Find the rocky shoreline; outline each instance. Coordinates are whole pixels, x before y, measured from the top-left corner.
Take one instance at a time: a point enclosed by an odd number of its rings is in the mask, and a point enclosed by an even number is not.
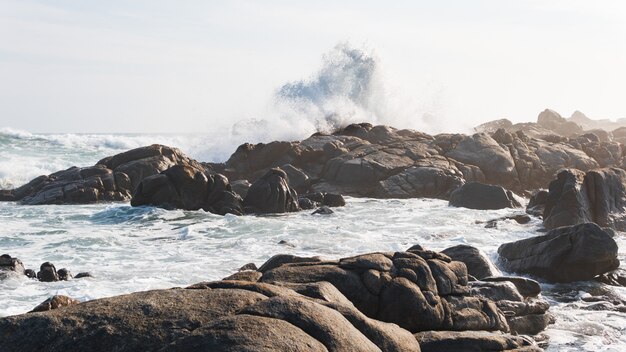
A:
[[[476,248],[462,244],[436,253],[416,245],[402,252],[368,253],[349,258],[326,259],[278,254],[258,267],[252,263],[223,280],[198,283],[185,288],[140,292],[81,303],[67,296],[53,296],[29,313],[0,319],[0,351],[42,350],[59,351],[85,350],[102,351],[265,351],[539,351],[548,344],[542,332],[555,320],[536,280],[556,283],[594,280],[613,285],[625,285],[626,277],[619,269],[615,236],[626,228],[626,152],[620,132],[590,131],[548,109],[540,114],[537,123],[516,124],[500,120],[478,126],[476,135],[446,134],[432,136],[415,131],[365,124],[351,125],[332,134],[316,134],[300,142],[277,142],[240,146],[225,164],[196,162],[175,148],[155,144],[106,158],[91,167],[75,167],[37,178],[17,189],[0,191],[0,201],[13,201],[28,205],[53,204],[85,204],[106,201],[130,201],[132,206],[150,205],[168,209],[203,210],[211,213],[236,215],[311,211],[320,214],[332,214],[331,207],[346,205],[342,195],[382,198],[438,198],[448,200],[451,206],[479,209],[520,209],[526,197],[530,197],[525,213],[488,221],[484,227],[495,227],[500,220],[530,221],[530,216],[542,218],[546,233],[500,246],[498,263],[492,263]],[[25,269],[20,260],[4,254],[0,259],[0,274],[26,275],[47,282],[73,278],[69,271],[44,262],[39,273]],[[619,310],[623,302],[617,302],[605,310]],[[498,267],[504,271],[528,277],[502,275]]]

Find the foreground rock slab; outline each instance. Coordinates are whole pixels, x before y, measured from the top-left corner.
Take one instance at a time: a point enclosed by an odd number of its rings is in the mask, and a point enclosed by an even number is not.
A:
[[[578,225],[558,228],[550,231],[544,235],[504,244],[499,247],[498,252],[502,260],[502,264],[507,271],[532,275],[553,282],[569,282],[585,280],[590,280],[597,276],[616,269],[620,266],[617,257],[618,247],[614,239],[597,225],[593,223],[587,223]]]

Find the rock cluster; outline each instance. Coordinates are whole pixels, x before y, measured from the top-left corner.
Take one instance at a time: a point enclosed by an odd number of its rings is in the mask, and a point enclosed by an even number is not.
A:
[[[31,269],[25,269],[20,259],[14,258],[7,254],[0,255],[0,279],[4,278],[9,273],[20,275],[24,275],[32,279],[37,279],[42,282],[66,281],[75,278],[80,278],[89,277],[92,275],[86,272],[79,273],[74,277],[69,270],[64,268],[57,270],[53,263],[47,262],[43,263],[40,267],[38,273]]]
[[[202,164],[186,156],[177,149],[159,145],[153,145],[135,149],[99,161],[94,167],[74,167],[45,176],[39,176],[23,186],[12,190],[0,190],[0,201],[20,201],[24,204],[32,205],[47,204],[73,204],[92,203],[100,201],[128,201],[140,182],[145,178],[165,170],[174,165],[187,165],[200,169],[206,168]]]
[[[56,296],[38,306],[32,313],[0,319],[0,351],[32,350],[65,351],[69,350],[116,351],[385,351],[459,351],[463,350],[490,351],[541,351],[531,338],[510,334],[534,334],[543,329],[550,321],[546,303],[538,298],[524,297],[510,281],[491,282],[479,281],[470,282],[465,264],[452,260],[446,255],[415,246],[405,252],[385,253],[371,253],[334,261],[281,255],[273,257],[258,269],[252,264],[226,280],[200,283],[188,287],[143,292],[79,303],[67,297]]]

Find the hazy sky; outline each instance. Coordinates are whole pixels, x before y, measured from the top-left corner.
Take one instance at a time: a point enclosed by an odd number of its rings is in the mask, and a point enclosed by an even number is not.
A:
[[[433,1],[118,1],[56,1],[0,0],[0,126],[39,132],[203,132],[249,117],[262,118],[270,108],[273,94],[283,83],[313,77],[322,64],[322,55],[340,42],[375,52],[387,95],[401,116],[411,116],[407,124],[419,128],[424,114],[428,115],[423,129],[451,128],[503,117],[518,121],[534,120],[541,110],[550,106],[568,117],[576,108],[595,118],[626,118],[626,1],[531,0]]]

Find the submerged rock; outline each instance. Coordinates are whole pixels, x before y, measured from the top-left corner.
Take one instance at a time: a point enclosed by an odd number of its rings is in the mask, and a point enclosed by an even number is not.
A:
[[[533,275],[552,282],[568,282],[586,280],[590,280],[597,276],[615,269],[620,266],[617,257],[618,248],[616,242],[603,230],[595,224],[588,223],[573,226],[557,228],[544,235],[521,240],[501,245],[498,250],[504,268],[508,271]]]
[[[49,262],[45,262],[40,266],[40,270],[37,274],[37,277],[39,281],[46,282],[52,282],[59,281],[59,276],[54,265],[53,264]]]
[[[512,192],[507,190],[500,186],[488,185],[476,182],[471,182],[462,186],[453,192],[450,197],[450,206],[463,207],[472,209],[489,210],[497,209],[521,207],[521,205],[515,198]]]

